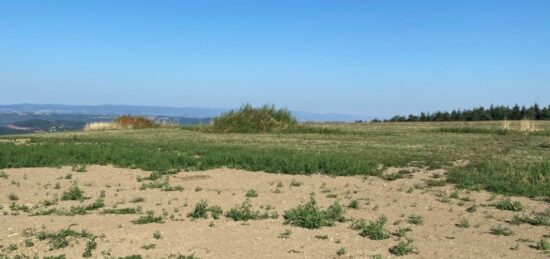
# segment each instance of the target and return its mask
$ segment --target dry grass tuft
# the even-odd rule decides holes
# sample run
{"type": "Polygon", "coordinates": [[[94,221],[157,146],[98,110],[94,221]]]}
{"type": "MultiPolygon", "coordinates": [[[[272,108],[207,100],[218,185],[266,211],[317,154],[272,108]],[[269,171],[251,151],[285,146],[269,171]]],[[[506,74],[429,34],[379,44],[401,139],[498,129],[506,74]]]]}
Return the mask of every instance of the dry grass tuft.
{"type": "Polygon", "coordinates": [[[136,117],[125,115],[117,118],[111,122],[96,122],[87,124],[84,128],[85,131],[93,131],[110,130],[129,129],[133,129],[152,128],[162,126],[147,118],[143,117],[136,117]]]}

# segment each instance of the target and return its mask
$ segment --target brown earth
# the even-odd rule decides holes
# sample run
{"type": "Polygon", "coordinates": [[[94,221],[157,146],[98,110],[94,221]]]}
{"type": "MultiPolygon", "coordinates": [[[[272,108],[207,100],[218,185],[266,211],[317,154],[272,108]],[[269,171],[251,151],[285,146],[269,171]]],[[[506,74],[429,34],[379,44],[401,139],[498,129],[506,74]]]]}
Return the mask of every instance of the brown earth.
{"type": "MultiPolygon", "coordinates": [[[[114,258],[138,254],[146,258],[167,258],[170,254],[194,255],[201,258],[336,258],[338,249],[345,248],[344,258],[368,258],[379,254],[382,258],[395,257],[387,250],[398,243],[398,237],[377,241],[360,236],[357,231],[350,228],[352,220],[315,230],[286,225],[282,216],[285,211],[307,202],[312,192],[320,207],[325,208],[337,200],[346,207],[354,198],[359,201],[359,209],[345,208],[346,218],[373,220],[384,214],[388,219],[387,229],[393,233],[398,227],[409,227],[413,230],[407,233],[418,253],[407,257],[435,258],[549,258],[534,247],[543,235],[550,235],[550,227],[524,224],[517,226],[507,223],[513,216],[543,211],[549,207],[547,203],[520,197],[512,198],[523,203],[524,210],[520,212],[498,210],[491,205],[502,198],[486,192],[458,190],[460,199],[448,198],[454,190],[451,185],[440,187],[427,187],[425,181],[439,176],[444,177],[445,170],[425,170],[408,168],[413,172],[408,178],[386,181],[376,177],[333,177],[321,175],[287,175],[224,169],[218,169],[200,172],[181,172],[170,177],[170,186],[183,186],[183,191],[140,190],[141,183],[135,178],[148,176],[149,172],[133,169],[125,169],[108,166],[87,166],[87,172],[72,172],[71,167],[6,169],[7,179],[0,178],[0,243],[2,253],[12,256],[19,254],[44,256],[65,254],[69,258],[80,258],[86,245],[87,238],[69,238],[69,245],[65,248],[51,250],[51,245],[45,240],[39,240],[37,235],[26,237],[24,231],[57,231],[68,228],[78,231],[85,230],[97,236],[97,249],[93,250],[92,258],[114,258]],[[105,192],[105,208],[143,208],[140,215],[101,214],[102,208],[85,215],[67,216],[30,216],[34,212],[44,210],[43,201],[57,198],[75,182],[89,199],[82,201],[61,201],[49,208],[67,208],[71,206],[90,204],[100,196],[101,191],[105,192]],[[262,210],[271,206],[280,216],[276,219],[256,220],[238,223],[226,217],[192,220],[186,216],[200,200],[207,200],[210,205],[219,205],[225,212],[243,202],[248,189],[255,189],[260,196],[251,199],[255,209],[262,210]],[[164,222],[139,225],[131,222],[149,210],[155,211],[155,215],[163,215],[164,222]],[[515,232],[510,236],[490,235],[490,228],[498,225],[506,226],[515,232]],[[413,214],[423,216],[423,225],[410,225],[406,219],[413,214]],[[29,206],[31,212],[15,211],[9,207],[13,202],[29,206]],[[454,225],[466,218],[472,227],[460,228],[454,225]],[[466,212],[466,208],[478,204],[477,212],[466,212]],[[292,231],[287,239],[279,237],[286,229],[292,231]],[[144,197],[144,202],[131,202],[136,197],[144,197]],[[153,249],[145,250],[143,245],[156,244],[153,249]],[[153,233],[160,231],[161,239],[154,239],[153,233]],[[26,239],[32,240],[34,246],[26,247],[26,239]],[[11,201],[8,196],[13,193],[19,200],[11,201]],[[292,181],[301,182],[300,186],[290,187],[292,181]],[[71,174],[73,179],[65,179],[66,174],[71,174]],[[327,239],[315,238],[326,235],[327,239]]],[[[398,172],[394,167],[386,173],[398,172]]]]}

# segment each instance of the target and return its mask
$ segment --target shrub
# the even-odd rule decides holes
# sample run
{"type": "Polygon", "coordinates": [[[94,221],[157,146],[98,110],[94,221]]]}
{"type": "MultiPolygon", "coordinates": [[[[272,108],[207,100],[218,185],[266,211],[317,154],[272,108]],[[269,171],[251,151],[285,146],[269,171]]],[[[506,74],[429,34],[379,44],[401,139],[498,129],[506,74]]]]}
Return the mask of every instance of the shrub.
{"type": "Polygon", "coordinates": [[[296,120],[287,109],[277,109],[272,105],[265,105],[261,107],[254,107],[249,104],[245,104],[238,110],[232,110],[223,114],[219,117],[213,119],[211,127],[214,131],[223,132],[253,133],[264,132],[273,132],[289,130],[296,126],[297,122],[296,120]]]}
{"type": "Polygon", "coordinates": [[[514,232],[508,228],[500,225],[496,226],[494,226],[490,229],[490,233],[494,235],[498,235],[509,236],[514,234],[514,232]]]}
{"type": "Polygon", "coordinates": [[[384,226],[388,219],[384,216],[380,216],[376,221],[370,221],[369,224],[365,225],[361,230],[359,234],[364,237],[367,237],[372,240],[381,240],[386,239],[390,237],[390,233],[386,230],[385,230],[384,226]]]}
{"type": "Polygon", "coordinates": [[[215,219],[219,219],[219,216],[223,213],[222,209],[218,206],[208,206],[208,202],[205,200],[200,200],[195,206],[195,207],[192,212],[190,212],[187,216],[193,219],[203,218],[206,219],[208,218],[208,212],[210,212],[212,217],[215,219]]]}
{"type": "Polygon", "coordinates": [[[146,215],[140,217],[132,222],[132,223],[136,224],[140,224],[159,223],[163,223],[163,220],[161,216],[155,216],[153,211],[148,211],[146,214],[146,215]]]}
{"type": "Polygon", "coordinates": [[[82,200],[85,198],[83,194],[83,191],[79,189],[80,188],[76,185],[72,185],[68,190],[63,192],[61,198],[61,200],[82,200]]]}
{"type": "Polygon", "coordinates": [[[537,245],[537,249],[543,251],[549,251],[550,249],[550,243],[549,241],[545,239],[541,239],[538,243],[537,245]]]}
{"type": "Polygon", "coordinates": [[[345,221],[344,215],[344,211],[341,205],[336,202],[329,207],[325,211],[316,206],[316,202],[312,197],[309,202],[304,205],[300,205],[296,208],[290,209],[284,213],[285,224],[290,224],[296,226],[312,229],[316,229],[325,226],[332,226],[336,221],[341,222],[345,221]]]}
{"type": "Polygon", "coordinates": [[[252,205],[249,199],[247,199],[240,205],[242,206],[237,206],[228,211],[225,216],[234,220],[235,221],[244,221],[253,220],[266,219],[270,217],[270,216],[267,212],[263,213],[259,211],[254,211],[252,207],[252,205]]]}
{"type": "Polygon", "coordinates": [[[398,244],[390,248],[389,247],[389,252],[397,256],[403,256],[412,253],[417,253],[415,248],[410,244],[413,242],[409,241],[405,242],[406,241],[400,241],[398,244]]]}
{"type": "Polygon", "coordinates": [[[253,198],[258,197],[258,194],[256,190],[252,189],[251,189],[247,191],[245,195],[245,197],[249,197],[253,198]]]}
{"type": "Polygon", "coordinates": [[[503,200],[502,200],[495,204],[495,207],[502,210],[516,211],[520,211],[523,210],[523,205],[518,201],[510,201],[512,200],[508,198],[503,200]]]}
{"type": "Polygon", "coordinates": [[[408,222],[411,224],[418,225],[422,225],[423,223],[423,217],[419,215],[411,215],[410,217],[409,215],[408,222]]]}

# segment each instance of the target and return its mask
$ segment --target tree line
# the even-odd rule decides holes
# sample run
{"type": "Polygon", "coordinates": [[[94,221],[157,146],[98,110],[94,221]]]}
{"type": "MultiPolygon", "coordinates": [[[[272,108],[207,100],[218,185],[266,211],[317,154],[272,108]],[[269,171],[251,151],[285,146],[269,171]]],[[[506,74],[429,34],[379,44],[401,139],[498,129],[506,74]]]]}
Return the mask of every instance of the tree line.
{"type": "Polygon", "coordinates": [[[409,121],[413,122],[420,121],[477,121],[500,120],[520,120],[524,119],[539,120],[550,120],[550,105],[542,108],[537,104],[528,107],[516,105],[512,107],[501,105],[496,106],[492,105],[488,108],[482,106],[471,109],[447,111],[438,111],[434,113],[427,113],[423,112],[419,114],[411,114],[407,116],[397,115],[386,121],[395,122],[402,122],[409,121]]]}

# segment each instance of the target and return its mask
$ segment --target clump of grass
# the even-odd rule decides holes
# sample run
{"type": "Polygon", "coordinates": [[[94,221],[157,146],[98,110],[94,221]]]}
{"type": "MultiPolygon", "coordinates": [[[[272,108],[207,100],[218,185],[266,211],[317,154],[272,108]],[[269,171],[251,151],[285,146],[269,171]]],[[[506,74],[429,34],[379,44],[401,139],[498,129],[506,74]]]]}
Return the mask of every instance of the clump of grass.
{"type": "Polygon", "coordinates": [[[393,181],[399,179],[400,179],[411,176],[411,172],[407,170],[401,170],[396,173],[390,174],[384,174],[380,176],[383,179],[387,181],[393,181]]]}
{"type": "Polygon", "coordinates": [[[443,179],[436,180],[432,179],[428,179],[426,182],[427,186],[432,187],[438,187],[445,186],[447,184],[447,180],[443,179]]]}
{"type": "Polygon", "coordinates": [[[411,224],[418,225],[422,225],[423,223],[423,217],[419,215],[414,215],[414,214],[410,216],[409,215],[408,222],[411,224]]]}
{"type": "Polygon", "coordinates": [[[104,209],[102,212],[102,214],[116,214],[120,215],[129,214],[136,214],[142,210],[138,207],[139,208],[116,208],[104,209]]]}
{"type": "Polygon", "coordinates": [[[406,233],[412,231],[411,228],[407,227],[406,228],[400,227],[393,233],[394,236],[401,237],[405,237],[406,233]]]}
{"type": "Polygon", "coordinates": [[[229,210],[225,215],[227,218],[231,218],[235,221],[240,221],[257,220],[270,218],[277,218],[278,216],[276,213],[270,214],[266,212],[262,213],[258,211],[253,210],[253,207],[249,199],[247,199],[239,206],[237,206],[229,210]]]}
{"type": "Polygon", "coordinates": [[[188,215],[187,216],[193,219],[203,218],[206,219],[208,218],[209,211],[211,215],[214,219],[218,219],[223,212],[221,208],[218,206],[209,206],[207,201],[205,200],[200,200],[195,206],[195,207],[192,212],[188,213],[188,215]]]}
{"type": "Polygon", "coordinates": [[[0,171],[0,178],[7,179],[8,179],[8,174],[6,172],[2,171],[0,171]]]}
{"type": "Polygon", "coordinates": [[[338,249],[336,253],[337,256],[342,256],[346,254],[346,250],[345,247],[342,247],[338,249]]]}
{"type": "Polygon", "coordinates": [[[63,229],[57,232],[53,232],[39,231],[36,235],[39,240],[47,240],[50,246],[51,250],[59,249],[67,247],[70,244],[68,238],[72,237],[73,238],[93,238],[93,235],[85,231],[77,232],[71,229],[67,228],[68,229],[63,229]]]}
{"type": "Polygon", "coordinates": [[[515,215],[511,221],[512,224],[517,225],[524,223],[525,223],[536,226],[550,226],[550,209],[545,210],[547,211],[539,212],[535,213],[533,217],[531,217],[524,215],[523,216],[515,215]]]}
{"type": "Polygon", "coordinates": [[[523,209],[523,205],[518,201],[511,201],[511,199],[509,197],[498,202],[494,205],[497,209],[503,210],[516,211],[522,211],[523,209]]]}
{"type": "Polygon", "coordinates": [[[324,240],[328,239],[328,235],[315,235],[315,238],[318,239],[324,240]]]}
{"type": "Polygon", "coordinates": [[[140,224],[159,223],[164,223],[163,220],[164,219],[160,216],[155,216],[154,212],[152,211],[147,211],[146,215],[144,215],[135,220],[132,221],[132,223],[136,224],[140,224]]]}
{"type": "Polygon", "coordinates": [[[131,200],[130,201],[130,202],[135,203],[140,203],[145,201],[146,200],[142,197],[136,197],[131,200]]]}
{"type": "Polygon", "coordinates": [[[550,251],[550,241],[549,241],[546,239],[540,239],[537,245],[537,249],[541,251],[550,251]]]}
{"type": "Polygon", "coordinates": [[[12,193],[11,192],[8,196],[8,199],[11,201],[15,201],[19,200],[19,198],[16,194],[12,193]]]}
{"type": "Polygon", "coordinates": [[[76,185],[72,185],[68,190],[63,192],[60,199],[64,201],[69,200],[84,200],[84,194],[82,190],[75,184],[76,185]]]}
{"type": "Polygon", "coordinates": [[[254,133],[261,132],[274,132],[290,130],[298,125],[296,120],[287,109],[277,109],[272,105],[265,105],[261,107],[254,107],[249,104],[245,104],[238,110],[232,110],[221,115],[220,117],[214,118],[210,127],[213,131],[222,132],[254,133]]]}
{"type": "Polygon", "coordinates": [[[91,257],[92,257],[92,251],[96,249],[97,247],[96,237],[94,236],[87,241],[85,249],[82,255],[82,257],[86,258],[91,257]]]}
{"type": "Polygon", "coordinates": [[[158,240],[162,238],[162,236],[160,232],[160,230],[159,232],[158,230],[153,233],[153,238],[158,240]]]}
{"type": "Polygon", "coordinates": [[[247,191],[245,195],[245,197],[247,197],[254,198],[259,196],[256,190],[255,189],[251,189],[247,191]]]}
{"type": "Polygon", "coordinates": [[[286,229],[283,233],[280,233],[278,237],[282,239],[288,239],[290,236],[292,232],[290,229],[286,229]]]}
{"type": "Polygon", "coordinates": [[[300,187],[302,184],[302,182],[297,181],[293,179],[290,184],[290,187],[300,187]]]}
{"type": "Polygon", "coordinates": [[[402,256],[407,255],[413,253],[418,253],[416,248],[412,246],[412,241],[408,240],[409,241],[398,241],[400,242],[396,245],[389,248],[389,252],[397,256],[402,256]]]}
{"type": "Polygon", "coordinates": [[[358,226],[356,227],[361,227],[359,235],[364,236],[362,237],[367,237],[372,240],[380,240],[387,239],[391,236],[389,232],[384,227],[388,219],[384,216],[380,216],[376,221],[371,221],[367,224],[363,226],[358,226]]]}
{"type": "Polygon", "coordinates": [[[86,166],[87,165],[80,164],[76,164],[72,166],[72,171],[77,172],[85,172],[87,171],[86,166]]]}
{"type": "Polygon", "coordinates": [[[345,219],[344,214],[344,210],[341,205],[336,202],[330,206],[325,210],[323,210],[317,206],[316,200],[312,197],[309,202],[304,205],[300,205],[297,207],[289,210],[284,213],[285,224],[289,224],[305,228],[313,229],[320,228],[326,226],[332,226],[336,222],[343,222],[345,219]]]}
{"type": "Polygon", "coordinates": [[[353,200],[349,202],[351,203],[347,206],[350,208],[355,209],[359,209],[359,201],[356,199],[353,200]]]}
{"type": "Polygon", "coordinates": [[[470,226],[470,225],[469,221],[465,218],[464,218],[458,223],[454,225],[460,228],[469,228],[470,226]]]}
{"type": "Polygon", "coordinates": [[[510,229],[506,227],[499,225],[495,226],[494,226],[490,229],[490,233],[494,235],[498,235],[509,236],[514,234],[514,232],[510,229]]]}
{"type": "Polygon", "coordinates": [[[156,244],[145,244],[147,245],[143,245],[141,248],[145,250],[150,250],[156,248],[156,244]]]}
{"type": "Polygon", "coordinates": [[[477,211],[477,205],[473,205],[469,207],[465,210],[468,211],[466,212],[473,213],[477,211]]]}

